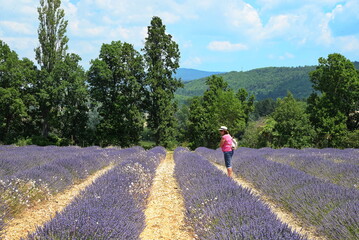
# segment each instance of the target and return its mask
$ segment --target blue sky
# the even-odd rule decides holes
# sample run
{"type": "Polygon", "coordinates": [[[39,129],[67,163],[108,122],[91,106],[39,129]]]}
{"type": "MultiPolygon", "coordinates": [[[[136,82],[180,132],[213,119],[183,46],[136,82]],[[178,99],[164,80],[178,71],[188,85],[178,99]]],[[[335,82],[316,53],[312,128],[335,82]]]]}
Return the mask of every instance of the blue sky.
{"type": "MultiPolygon", "coordinates": [[[[262,67],[277,66],[301,66],[318,64],[318,57],[326,57],[331,53],[340,53],[352,61],[359,61],[359,0],[340,1],[336,0],[195,0],[164,0],[160,1],[136,0],[63,0],[61,6],[65,11],[65,17],[69,22],[67,33],[69,40],[69,51],[79,54],[83,60],[81,64],[87,70],[91,59],[98,57],[101,45],[113,41],[121,41],[133,44],[136,49],[140,51],[143,46],[147,32],[147,28],[153,16],[160,16],[167,29],[167,33],[171,34],[179,46],[181,54],[180,67],[211,71],[244,71],[262,67]]],[[[0,0],[0,39],[4,41],[14,50],[18,53],[20,58],[27,57],[34,61],[34,49],[38,44],[37,36],[38,20],[37,8],[40,0],[0,0]]]]}

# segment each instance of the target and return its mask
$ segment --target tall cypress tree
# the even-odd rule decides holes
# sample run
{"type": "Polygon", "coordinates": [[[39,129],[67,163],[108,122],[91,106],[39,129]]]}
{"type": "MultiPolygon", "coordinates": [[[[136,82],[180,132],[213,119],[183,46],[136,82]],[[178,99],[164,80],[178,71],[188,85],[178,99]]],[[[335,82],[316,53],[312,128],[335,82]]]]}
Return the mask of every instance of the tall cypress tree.
{"type": "Polygon", "coordinates": [[[38,32],[39,46],[35,49],[36,59],[41,68],[41,76],[35,87],[38,89],[38,93],[37,93],[41,118],[42,136],[47,137],[50,130],[50,125],[54,124],[59,101],[59,91],[62,78],[54,78],[54,69],[56,68],[56,64],[63,61],[66,55],[66,51],[68,48],[68,39],[66,36],[66,29],[68,22],[64,20],[65,13],[63,9],[60,10],[61,0],[40,0],[40,6],[38,10],[40,24],[39,25],[38,32]]]}
{"type": "Polygon", "coordinates": [[[154,132],[156,143],[158,145],[168,146],[175,140],[176,132],[176,124],[175,113],[178,105],[173,101],[174,97],[174,92],[182,85],[181,81],[173,77],[174,74],[179,66],[180,53],[179,51],[178,44],[172,40],[172,36],[166,33],[166,28],[159,17],[153,17],[150,25],[148,28],[148,35],[146,39],[144,48],[143,48],[147,71],[146,85],[148,86],[148,94],[146,106],[148,113],[148,125],[154,132]]]}

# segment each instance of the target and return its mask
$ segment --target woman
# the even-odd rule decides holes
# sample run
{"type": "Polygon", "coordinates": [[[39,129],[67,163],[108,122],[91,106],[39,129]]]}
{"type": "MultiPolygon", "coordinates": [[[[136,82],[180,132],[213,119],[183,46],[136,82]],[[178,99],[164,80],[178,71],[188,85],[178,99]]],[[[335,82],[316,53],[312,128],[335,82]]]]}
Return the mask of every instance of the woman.
{"type": "Polygon", "coordinates": [[[220,129],[219,129],[221,136],[220,146],[224,155],[225,164],[227,169],[228,176],[231,177],[232,177],[233,174],[231,162],[232,158],[234,152],[232,148],[232,138],[229,133],[227,127],[223,126],[222,125],[220,129]]]}

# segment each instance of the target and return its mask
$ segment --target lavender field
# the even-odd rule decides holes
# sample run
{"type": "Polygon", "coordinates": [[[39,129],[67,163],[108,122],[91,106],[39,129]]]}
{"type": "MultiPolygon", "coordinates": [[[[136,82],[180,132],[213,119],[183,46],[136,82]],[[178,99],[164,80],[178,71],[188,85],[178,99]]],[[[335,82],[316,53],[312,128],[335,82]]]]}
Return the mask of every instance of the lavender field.
{"type": "MultiPolygon", "coordinates": [[[[266,148],[257,150],[245,148],[236,149],[233,159],[233,171],[248,181],[278,205],[292,214],[307,227],[314,227],[319,235],[324,236],[328,239],[359,239],[359,149],[347,149],[343,150],[331,149],[306,149],[302,150],[290,149],[272,149],[266,148]]],[[[213,162],[224,165],[222,152],[204,148],[197,148],[196,153],[213,162]]]]}
{"type": "MultiPolygon", "coordinates": [[[[52,196],[60,193],[106,166],[113,165],[113,168],[97,179],[51,220],[23,239],[140,239],[140,235],[146,226],[145,211],[156,170],[166,154],[166,149],[158,147],[148,150],[138,147],[125,149],[92,147],[84,148],[72,147],[0,146],[0,231],[23,211],[52,196]]],[[[234,152],[233,169],[236,174],[250,183],[271,201],[295,217],[303,226],[313,230],[322,239],[359,239],[359,149],[339,149],[256,149],[240,148],[234,152]]],[[[231,179],[217,168],[216,164],[224,165],[222,151],[203,148],[199,148],[192,152],[184,148],[177,148],[174,152],[175,169],[173,173],[184,201],[185,223],[193,229],[195,239],[311,239],[306,236],[293,230],[273,213],[266,203],[231,179]]]]}

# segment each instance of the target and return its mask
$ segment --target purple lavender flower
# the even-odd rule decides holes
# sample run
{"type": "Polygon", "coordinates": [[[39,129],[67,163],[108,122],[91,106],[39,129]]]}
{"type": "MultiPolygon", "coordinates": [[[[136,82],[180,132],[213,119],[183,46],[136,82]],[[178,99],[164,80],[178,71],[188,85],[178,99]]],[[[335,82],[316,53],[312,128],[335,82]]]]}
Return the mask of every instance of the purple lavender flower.
{"type": "Polygon", "coordinates": [[[175,175],[178,181],[185,201],[186,213],[188,223],[192,225],[199,239],[305,239],[305,238],[290,230],[287,225],[280,222],[267,206],[261,203],[259,199],[252,194],[247,190],[242,188],[232,180],[211,164],[204,158],[199,155],[182,148],[178,148],[175,152],[175,175]]]}
{"type": "MultiPolygon", "coordinates": [[[[342,236],[345,239],[359,239],[358,231],[359,227],[359,219],[357,214],[359,202],[359,191],[354,188],[349,188],[335,184],[323,179],[315,176],[322,176],[321,171],[327,171],[324,166],[318,168],[309,175],[303,171],[291,167],[292,164],[301,164],[299,163],[286,164],[270,161],[269,159],[280,151],[283,157],[292,158],[301,154],[303,150],[289,149],[276,150],[272,149],[251,149],[241,148],[235,151],[233,159],[233,168],[236,173],[250,182],[263,193],[275,202],[295,215],[308,226],[315,226],[320,234],[324,235],[330,239],[339,239],[338,236],[342,236]]],[[[198,153],[218,163],[222,164],[223,161],[219,154],[219,150],[216,151],[208,149],[198,149],[198,153]]],[[[325,154],[325,150],[320,150],[320,154],[325,154]]],[[[332,175],[336,171],[332,169],[332,175]]],[[[345,175],[346,171],[340,174],[345,175]]]]}
{"type": "MultiPolygon", "coordinates": [[[[117,166],[98,179],[75,199],[64,211],[56,215],[54,219],[46,224],[35,233],[29,236],[28,239],[138,239],[140,234],[145,226],[145,220],[144,211],[146,206],[146,202],[155,172],[158,165],[165,152],[165,148],[156,148],[148,151],[140,151],[135,154],[128,155],[127,159],[123,159],[117,166]]],[[[119,157],[121,153],[119,150],[119,157]]]]}

